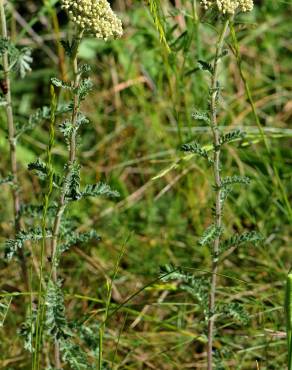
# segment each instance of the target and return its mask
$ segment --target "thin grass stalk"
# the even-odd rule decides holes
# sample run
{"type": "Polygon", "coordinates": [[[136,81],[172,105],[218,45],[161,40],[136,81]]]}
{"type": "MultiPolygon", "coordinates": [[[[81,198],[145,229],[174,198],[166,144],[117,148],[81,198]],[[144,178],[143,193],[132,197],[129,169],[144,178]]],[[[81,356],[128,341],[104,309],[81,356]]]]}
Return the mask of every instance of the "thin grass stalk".
{"type": "MultiPolygon", "coordinates": [[[[11,86],[8,51],[4,51],[2,59],[3,64],[4,84],[6,87],[5,95],[6,103],[5,110],[6,108],[6,113],[8,129],[8,135],[11,173],[13,177],[12,192],[14,216],[14,230],[15,236],[21,229],[21,218],[20,214],[21,202],[19,192],[18,167],[17,164],[16,141],[16,133],[12,103],[11,86]]],[[[26,289],[28,292],[30,287],[26,259],[23,250],[19,248],[18,253],[18,257],[21,265],[22,277],[26,289]]],[[[0,0],[1,26],[1,35],[3,39],[8,39],[8,35],[4,0],[0,0]]]]}
{"type": "Polygon", "coordinates": [[[288,353],[288,370],[292,370],[292,269],[288,274],[287,278],[286,289],[285,310],[286,314],[287,339],[288,353]]]}
{"type": "Polygon", "coordinates": [[[101,324],[99,330],[99,351],[98,366],[98,370],[102,370],[103,368],[103,339],[107,321],[109,317],[109,313],[112,295],[112,290],[114,281],[117,275],[120,264],[125,251],[125,247],[129,239],[128,237],[126,241],[123,245],[118,257],[117,261],[115,265],[113,276],[109,284],[107,281],[107,292],[106,303],[104,319],[101,324]]]}
{"type": "MultiPolygon", "coordinates": [[[[292,221],[292,210],[291,205],[288,198],[286,190],[279,175],[278,170],[275,165],[271,154],[271,150],[264,129],[261,124],[260,121],[253,98],[248,81],[243,71],[242,64],[242,60],[239,48],[239,43],[236,34],[233,22],[230,22],[230,32],[234,50],[234,52],[236,59],[241,79],[244,85],[245,90],[247,97],[249,103],[257,126],[264,143],[267,152],[271,163],[273,171],[275,175],[277,185],[280,189],[281,194],[289,216],[289,220],[292,221]]],[[[265,164],[268,166],[268,163],[265,164]]]]}
{"type": "Polygon", "coordinates": [[[58,17],[55,9],[51,2],[47,0],[43,0],[44,5],[46,6],[49,11],[51,17],[53,29],[55,35],[57,46],[57,50],[59,62],[59,67],[62,80],[66,81],[66,76],[65,55],[64,50],[62,47],[60,41],[60,29],[58,17]]]}
{"type": "MultiPolygon", "coordinates": [[[[44,283],[43,279],[44,263],[45,253],[46,249],[47,231],[47,213],[48,211],[50,198],[53,190],[53,176],[52,153],[52,149],[54,145],[55,137],[55,123],[56,119],[55,114],[57,107],[57,101],[55,93],[53,86],[52,85],[50,90],[51,94],[51,111],[50,124],[49,143],[47,149],[47,153],[46,165],[48,172],[48,187],[47,191],[44,196],[43,205],[42,224],[41,222],[42,232],[42,240],[40,260],[40,272],[39,281],[38,296],[39,308],[44,307],[43,297],[44,295],[42,290],[44,283]]],[[[40,347],[42,331],[41,328],[44,315],[43,308],[38,310],[36,325],[36,341],[35,339],[36,346],[34,355],[33,360],[33,368],[37,367],[39,362],[40,347]]]]}
{"type": "MultiPolygon", "coordinates": [[[[218,69],[225,38],[230,21],[227,19],[224,24],[218,39],[216,46],[216,52],[213,67],[213,71],[211,81],[211,100],[210,104],[211,118],[211,127],[213,136],[214,154],[214,162],[213,167],[216,189],[215,227],[220,230],[222,226],[222,216],[221,193],[221,176],[220,172],[221,164],[220,157],[221,153],[220,146],[220,132],[218,127],[217,116],[218,81],[219,70],[218,69]]],[[[213,246],[213,254],[212,269],[211,284],[209,298],[208,338],[207,351],[207,366],[208,370],[213,370],[213,342],[215,322],[215,312],[214,314],[216,299],[217,278],[218,266],[218,257],[220,242],[220,236],[219,233],[215,240],[213,246]]]]}

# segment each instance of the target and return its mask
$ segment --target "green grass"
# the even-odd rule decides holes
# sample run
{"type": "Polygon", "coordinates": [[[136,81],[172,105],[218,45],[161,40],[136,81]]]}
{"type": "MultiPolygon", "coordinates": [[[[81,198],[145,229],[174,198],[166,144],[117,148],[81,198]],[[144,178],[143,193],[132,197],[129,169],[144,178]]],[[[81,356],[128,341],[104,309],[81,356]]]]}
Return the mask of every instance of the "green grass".
{"type": "MultiPolygon", "coordinates": [[[[65,255],[60,270],[63,278],[68,319],[85,318],[93,329],[108,315],[108,282],[114,276],[110,305],[113,310],[138,291],[143,291],[117,310],[107,322],[103,338],[104,346],[103,359],[112,369],[174,369],[205,368],[205,355],[203,315],[194,299],[179,288],[179,284],[158,282],[159,266],[169,264],[206,271],[193,271],[196,275],[208,277],[210,256],[208,249],[199,246],[198,241],[212,217],[210,207],[213,195],[209,188],[213,181],[211,171],[201,160],[180,161],[177,167],[154,180],[152,179],[180,159],[181,154],[177,149],[181,143],[196,140],[207,144],[210,140],[209,133],[199,129],[200,123],[192,119],[192,112],[207,105],[207,79],[201,71],[192,72],[198,59],[211,59],[216,35],[212,25],[206,24],[200,14],[200,23],[192,24],[190,1],[182,1],[188,9],[185,20],[191,31],[190,42],[178,49],[182,39],[175,41],[183,31],[178,28],[167,1],[162,1],[166,18],[166,34],[169,46],[177,51],[169,56],[159,37],[149,11],[139,2],[129,2],[129,8],[121,13],[125,24],[125,38],[106,45],[91,39],[83,43],[80,57],[92,65],[96,89],[84,105],[92,124],[83,129],[82,151],[83,183],[107,179],[122,195],[119,201],[89,200],[71,207],[72,214],[81,231],[94,227],[102,234],[103,243],[77,247],[65,255]],[[115,266],[125,241],[130,234],[118,271],[115,266]],[[155,282],[143,290],[149,282],[155,282]]],[[[225,220],[229,232],[260,229],[266,241],[256,248],[239,249],[223,262],[218,299],[220,303],[235,301],[243,304],[250,317],[250,322],[245,326],[231,320],[219,323],[219,335],[215,342],[216,348],[221,349],[222,363],[225,369],[247,369],[275,370],[287,368],[287,346],[283,308],[287,272],[291,267],[291,212],[288,205],[291,200],[291,128],[292,106],[290,2],[258,1],[257,9],[249,16],[241,18],[242,24],[236,25],[243,70],[249,85],[260,122],[265,131],[270,154],[257,130],[256,122],[246,95],[235,58],[230,52],[224,83],[224,106],[220,113],[221,126],[241,127],[254,134],[248,138],[246,147],[232,145],[224,155],[225,174],[233,175],[239,172],[252,178],[251,185],[234,193],[227,206],[225,220]],[[277,135],[267,129],[277,130],[277,135]]],[[[37,107],[49,103],[49,80],[57,71],[41,47],[34,44],[34,70],[26,81],[15,81],[13,88],[17,118],[22,124],[37,107]]],[[[0,369],[29,369],[30,355],[25,351],[17,331],[22,323],[28,299],[21,295],[13,297],[0,332],[0,369]]],[[[45,125],[23,135],[18,151],[23,187],[22,196],[25,201],[41,202],[40,185],[27,171],[27,164],[40,155],[44,156],[49,128],[45,125]]],[[[1,292],[22,290],[17,262],[9,263],[0,259],[1,292]]],[[[2,242],[11,235],[12,213],[8,186],[2,186],[0,194],[0,233],[2,242]]],[[[28,22],[34,17],[36,31],[42,38],[52,33],[41,24],[39,15],[43,13],[50,24],[49,14],[37,2],[29,1],[31,7],[38,6],[39,12],[18,8],[28,22]]],[[[4,116],[1,110],[0,125],[1,176],[7,175],[8,160],[4,116]]],[[[54,150],[54,163],[60,170],[66,160],[66,147],[56,132],[56,146],[54,150]]],[[[57,55],[56,44],[48,41],[49,48],[57,55]]],[[[24,31],[21,37],[30,38],[24,31]]]]}

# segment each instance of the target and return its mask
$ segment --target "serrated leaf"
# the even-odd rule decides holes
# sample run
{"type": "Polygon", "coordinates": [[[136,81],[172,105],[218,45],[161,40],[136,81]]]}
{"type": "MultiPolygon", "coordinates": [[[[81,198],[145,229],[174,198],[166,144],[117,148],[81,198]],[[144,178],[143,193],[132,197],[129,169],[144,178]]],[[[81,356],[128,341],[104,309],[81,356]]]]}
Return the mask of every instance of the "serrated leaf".
{"type": "Polygon", "coordinates": [[[223,311],[222,313],[227,317],[231,318],[240,323],[244,325],[246,325],[249,323],[250,319],[250,317],[247,311],[245,310],[243,305],[237,302],[226,304],[224,304],[223,311]]]}
{"type": "Polygon", "coordinates": [[[20,328],[18,329],[18,333],[22,338],[24,342],[24,349],[32,353],[34,352],[33,342],[34,334],[35,336],[36,316],[36,311],[34,310],[28,315],[27,316],[25,322],[21,324],[20,328]]]}
{"type": "Polygon", "coordinates": [[[243,139],[244,138],[246,134],[240,130],[239,129],[230,132],[226,134],[221,136],[220,141],[220,145],[221,145],[232,142],[243,139]]]}
{"type": "Polygon", "coordinates": [[[250,178],[246,176],[237,176],[237,175],[235,176],[225,177],[221,179],[221,187],[226,187],[235,184],[243,184],[247,185],[250,184],[250,178]]]}
{"type": "Polygon", "coordinates": [[[192,113],[192,117],[197,120],[201,120],[206,122],[209,123],[210,123],[210,121],[209,114],[207,112],[203,112],[197,111],[192,113]]]}
{"type": "Polygon", "coordinates": [[[87,360],[86,354],[82,351],[80,347],[71,342],[70,340],[66,339],[61,339],[60,342],[60,349],[62,354],[62,358],[64,362],[65,362],[74,370],[83,370],[92,369],[87,360]]]}
{"type": "Polygon", "coordinates": [[[208,245],[211,243],[218,237],[222,234],[222,228],[218,228],[216,225],[212,224],[206,229],[199,241],[199,243],[201,246],[208,245]]]}
{"type": "Polygon", "coordinates": [[[111,197],[115,198],[120,196],[120,194],[116,191],[111,189],[111,188],[108,184],[101,182],[98,183],[93,185],[87,185],[82,193],[82,197],[93,197],[102,196],[111,197]]]}
{"type": "Polygon", "coordinates": [[[85,98],[91,91],[93,87],[93,85],[92,81],[88,78],[81,81],[78,87],[74,90],[75,94],[77,94],[79,99],[79,101],[83,101],[85,98]]]}
{"type": "Polygon", "coordinates": [[[91,72],[91,66],[87,64],[84,64],[80,65],[78,69],[78,73],[81,75],[86,74],[90,72],[91,72]]]}
{"type": "MultiPolygon", "coordinates": [[[[36,229],[31,229],[27,231],[20,231],[16,236],[14,239],[10,239],[5,242],[5,257],[7,260],[11,260],[14,256],[18,250],[23,248],[25,242],[29,240],[34,241],[41,240],[43,236],[40,228],[34,228],[36,229]]],[[[51,237],[51,232],[47,232],[47,237],[51,237]]]]}
{"type": "MultiPolygon", "coordinates": [[[[34,162],[32,162],[28,164],[28,170],[30,171],[34,171],[34,173],[38,176],[41,181],[46,180],[46,178],[48,174],[48,170],[46,164],[39,159],[38,159],[34,162]]],[[[61,179],[59,175],[54,173],[53,176],[53,185],[56,187],[60,187],[61,185],[61,179]]]]}
{"type": "Polygon", "coordinates": [[[198,60],[198,67],[202,70],[208,71],[209,73],[213,74],[214,70],[213,72],[213,66],[208,62],[202,60],[198,60]]]}
{"type": "Polygon", "coordinates": [[[33,60],[31,56],[31,49],[27,47],[21,48],[17,48],[9,39],[0,38],[0,56],[7,52],[9,56],[9,60],[10,64],[9,69],[15,71],[19,73],[21,78],[24,78],[28,72],[31,72],[31,64],[33,60]]]}
{"type": "Polygon", "coordinates": [[[61,132],[64,136],[65,139],[67,143],[68,144],[70,137],[71,137],[74,130],[74,129],[70,120],[64,120],[59,126],[59,128],[61,132]]]}
{"type": "Polygon", "coordinates": [[[67,337],[70,333],[68,328],[67,321],[65,315],[64,296],[61,287],[61,282],[59,281],[55,283],[51,280],[48,283],[47,293],[45,298],[46,312],[46,327],[48,334],[52,336],[57,339],[59,339],[62,337],[67,337]]]}
{"type": "Polygon", "coordinates": [[[202,148],[202,146],[196,142],[192,142],[194,143],[184,144],[182,145],[181,150],[185,152],[193,153],[198,155],[205,159],[206,159],[210,162],[212,161],[211,158],[210,159],[206,150],[202,148]]]}
{"type": "Polygon", "coordinates": [[[65,185],[66,190],[65,195],[65,199],[68,201],[75,201],[80,199],[82,195],[81,196],[80,187],[80,165],[76,162],[74,162],[70,167],[69,171],[69,175],[66,180],[66,187],[65,185]]]}
{"type": "Polygon", "coordinates": [[[263,236],[257,232],[255,231],[251,231],[253,232],[246,232],[240,235],[237,234],[228,239],[221,243],[220,248],[220,253],[222,253],[229,249],[233,247],[238,247],[243,245],[249,243],[256,245],[257,244],[263,240],[263,236]]]}
{"type": "Polygon", "coordinates": [[[65,243],[61,244],[58,248],[58,253],[62,253],[68,250],[73,246],[75,246],[82,243],[86,243],[91,240],[101,241],[101,238],[94,229],[90,231],[85,233],[70,233],[67,238],[65,243]]]}
{"type": "MultiPolygon", "coordinates": [[[[43,210],[43,205],[31,204],[21,204],[20,211],[20,215],[23,215],[31,217],[38,217],[42,216],[43,210]]],[[[50,216],[55,216],[58,207],[56,203],[55,203],[48,207],[47,211],[47,215],[50,216]]]]}
{"type": "Polygon", "coordinates": [[[88,118],[81,112],[79,112],[77,116],[76,125],[77,123],[78,128],[82,125],[88,124],[90,122],[88,118]]]}
{"type": "Polygon", "coordinates": [[[166,282],[173,281],[177,281],[179,285],[179,289],[187,292],[197,299],[202,306],[205,312],[208,306],[208,293],[210,284],[208,279],[201,277],[197,277],[190,273],[189,273],[178,267],[175,267],[171,265],[167,265],[160,267],[160,276],[162,281],[166,282]]]}
{"type": "Polygon", "coordinates": [[[31,56],[31,49],[29,48],[24,48],[19,50],[19,54],[16,63],[16,68],[19,73],[21,78],[24,78],[27,74],[27,73],[31,72],[31,65],[33,61],[32,57],[31,56]]]}
{"type": "Polygon", "coordinates": [[[73,90],[73,88],[71,84],[54,77],[55,78],[51,78],[51,83],[55,86],[61,88],[67,89],[69,90],[73,90]]]}

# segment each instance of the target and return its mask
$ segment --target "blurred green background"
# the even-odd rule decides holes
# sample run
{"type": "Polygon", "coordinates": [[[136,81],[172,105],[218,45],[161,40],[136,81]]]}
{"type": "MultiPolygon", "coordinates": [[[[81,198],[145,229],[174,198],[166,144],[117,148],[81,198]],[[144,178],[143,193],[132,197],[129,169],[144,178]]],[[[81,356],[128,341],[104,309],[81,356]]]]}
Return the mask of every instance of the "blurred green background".
{"type": "MultiPolygon", "coordinates": [[[[87,231],[92,226],[102,235],[102,243],[75,248],[64,256],[61,268],[68,315],[72,319],[96,310],[97,318],[106,296],[106,278],[112,276],[116,260],[126,239],[126,248],[114,285],[112,303],[120,303],[159,275],[159,266],[169,264],[206,270],[210,269],[210,254],[207,248],[199,247],[197,241],[212,218],[212,171],[201,160],[180,161],[179,144],[195,140],[207,145],[211,138],[207,128],[191,117],[194,111],[208,106],[208,76],[197,68],[197,59],[210,60],[213,55],[218,23],[204,15],[195,0],[161,1],[167,37],[172,53],[168,54],[159,37],[146,3],[140,1],[118,0],[112,4],[123,20],[125,33],[121,40],[106,43],[93,39],[85,39],[81,46],[80,57],[92,66],[94,89],[82,107],[92,122],[83,129],[79,148],[83,184],[105,180],[122,193],[119,201],[87,200],[71,206],[70,211],[79,230],[87,231]],[[100,303],[77,299],[73,294],[81,294],[101,301],[100,303]],[[175,169],[160,173],[179,161],[175,169]]],[[[236,18],[236,31],[243,61],[242,68],[249,84],[260,121],[265,133],[269,150],[263,142],[247,99],[236,60],[231,51],[225,61],[221,76],[224,87],[219,116],[221,125],[231,128],[241,127],[249,134],[243,143],[229,146],[223,156],[224,165],[222,171],[226,175],[245,174],[253,178],[250,186],[237,189],[230,199],[225,212],[226,231],[231,233],[257,229],[264,235],[266,241],[256,248],[237,249],[222,265],[218,298],[220,302],[242,302],[252,318],[246,326],[233,322],[220,323],[215,344],[222,357],[219,361],[223,369],[285,369],[287,358],[283,304],[286,273],[291,267],[291,219],[292,172],[291,141],[292,133],[291,16],[292,6],[290,1],[257,0],[253,13],[236,18]]],[[[204,330],[203,316],[195,300],[172,284],[156,283],[133,299],[109,321],[105,341],[105,358],[112,369],[199,369],[205,367],[205,348],[197,338],[204,330]]],[[[11,1],[15,15],[8,20],[12,38],[19,44],[33,48],[33,71],[23,80],[13,80],[12,87],[16,120],[21,126],[37,108],[49,104],[49,85],[51,76],[68,77],[68,64],[55,39],[65,35],[67,20],[57,2],[28,1],[11,1]]],[[[18,148],[20,175],[23,186],[20,194],[26,203],[41,202],[40,182],[27,170],[28,163],[39,157],[44,158],[48,137],[48,123],[44,124],[22,135],[18,148]]],[[[13,299],[4,327],[0,329],[0,369],[29,369],[29,357],[16,333],[23,319],[24,300],[18,297],[13,299]]],[[[11,235],[12,217],[9,187],[3,186],[0,195],[0,233],[2,242],[11,235]]],[[[2,290],[19,288],[19,270],[16,262],[8,264],[1,259],[0,268],[2,290]]],[[[9,166],[5,115],[2,108],[0,115],[0,175],[6,177],[9,166]]],[[[58,132],[53,164],[61,171],[66,159],[66,145],[58,132]]]]}

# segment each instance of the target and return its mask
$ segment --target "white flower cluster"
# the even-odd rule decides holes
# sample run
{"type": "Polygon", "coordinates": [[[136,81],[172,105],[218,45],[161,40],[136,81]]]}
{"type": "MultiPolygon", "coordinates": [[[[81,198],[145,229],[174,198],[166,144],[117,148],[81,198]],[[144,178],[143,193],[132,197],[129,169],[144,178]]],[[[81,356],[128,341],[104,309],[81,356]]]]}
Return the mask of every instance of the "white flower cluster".
{"type": "Polygon", "coordinates": [[[206,10],[213,7],[223,14],[228,14],[232,15],[236,13],[237,11],[242,12],[248,12],[252,10],[254,5],[252,0],[201,0],[202,5],[206,10]]]}
{"type": "Polygon", "coordinates": [[[61,0],[62,6],[68,13],[71,20],[82,29],[86,32],[94,34],[98,38],[106,40],[113,38],[117,38],[121,37],[123,33],[122,22],[116,15],[111,8],[109,3],[105,0],[61,0]]]}

